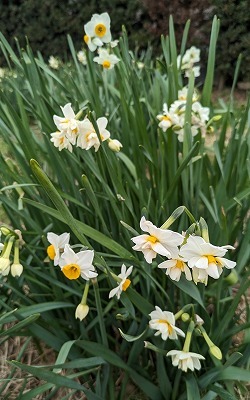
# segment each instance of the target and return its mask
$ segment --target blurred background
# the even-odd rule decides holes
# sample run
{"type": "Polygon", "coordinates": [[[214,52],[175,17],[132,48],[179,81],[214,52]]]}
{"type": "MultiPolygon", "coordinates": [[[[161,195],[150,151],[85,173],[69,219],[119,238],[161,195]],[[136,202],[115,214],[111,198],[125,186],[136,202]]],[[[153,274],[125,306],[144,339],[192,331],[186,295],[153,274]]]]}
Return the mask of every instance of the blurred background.
{"type": "MultiPolygon", "coordinates": [[[[46,61],[51,55],[60,57],[63,61],[67,61],[69,50],[66,35],[71,34],[76,50],[81,50],[83,43],[84,25],[91,17],[93,13],[101,13],[107,11],[111,18],[111,28],[113,39],[117,39],[124,24],[128,32],[131,48],[142,52],[150,44],[155,54],[160,54],[160,36],[168,34],[168,25],[169,15],[173,15],[176,30],[177,44],[179,46],[186,20],[191,19],[191,26],[188,41],[188,47],[194,45],[200,48],[204,60],[206,56],[213,15],[217,15],[221,20],[221,25],[217,50],[217,71],[216,84],[221,88],[231,84],[238,55],[242,53],[243,58],[239,78],[240,84],[249,85],[250,75],[250,0],[160,0],[42,0],[0,0],[0,29],[12,46],[16,47],[16,37],[21,47],[25,47],[26,41],[28,40],[34,52],[40,51],[46,61]]],[[[0,53],[0,67],[4,67],[4,56],[0,53]]]]}

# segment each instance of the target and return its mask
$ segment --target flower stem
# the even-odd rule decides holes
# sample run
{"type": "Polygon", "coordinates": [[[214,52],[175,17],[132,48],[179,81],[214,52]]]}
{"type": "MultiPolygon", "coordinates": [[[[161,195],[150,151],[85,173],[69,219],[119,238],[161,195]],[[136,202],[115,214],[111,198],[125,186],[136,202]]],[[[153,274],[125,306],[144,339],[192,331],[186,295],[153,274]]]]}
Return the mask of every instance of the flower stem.
{"type": "Polygon", "coordinates": [[[194,321],[191,321],[189,325],[184,344],[183,349],[184,352],[189,352],[189,349],[191,341],[192,335],[195,325],[194,321]]]}

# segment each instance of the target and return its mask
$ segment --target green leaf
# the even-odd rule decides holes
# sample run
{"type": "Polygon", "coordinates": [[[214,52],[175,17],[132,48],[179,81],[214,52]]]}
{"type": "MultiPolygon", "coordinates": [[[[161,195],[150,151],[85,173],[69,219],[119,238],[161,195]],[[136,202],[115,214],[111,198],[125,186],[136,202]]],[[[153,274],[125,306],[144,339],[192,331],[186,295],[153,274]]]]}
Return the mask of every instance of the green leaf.
{"type": "Polygon", "coordinates": [[[20,334],[20,330],[27,326],[31,324],[35,321],[40,317],[40,314],[33,314],[23,320],[19,322],[13,326],[3,331],[0,331],[0,337],[3,336],[8,336],[14,334],[12,333],[20,334]]]}
{"type": "Polygon", "coordinates": [[[25,365],[21,363],[16,361],[11,361],[13,362],[9,362],[14,366],[17,367],[27,372],[40,379],[48,382],[53,383],[53,385],[61,387],[65,387],[73,389],[78,390],[86,394],[88,399],[91,400],[103,400],[103,399],[73,380],[67,377],[63,376],[61,376],[53,372],[44,370],[43,368],[36,367],[25,365]]]}
{"type": "Polygon", "coordinates": [[[125,340],[129,342],[133,342],[137,340],[142,338],[148,330],[148,326],[142,333],[136,336],[134,336],[123,333],[123,332],[119,327],[118,329],[121,335],[125,340]]]}

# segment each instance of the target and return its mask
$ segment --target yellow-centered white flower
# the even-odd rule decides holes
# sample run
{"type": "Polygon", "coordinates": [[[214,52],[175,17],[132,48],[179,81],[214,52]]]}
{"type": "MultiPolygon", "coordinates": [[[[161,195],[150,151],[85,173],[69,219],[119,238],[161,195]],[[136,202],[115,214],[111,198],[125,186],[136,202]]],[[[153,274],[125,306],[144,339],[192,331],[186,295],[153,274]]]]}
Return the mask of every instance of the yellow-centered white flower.
{"type": "Polygon", "coordinates": [[[98,53],[99,55],[93,58],[93,61],[98,63],[98,64],[102,65],[104,69],[113,69],[115,64],[117,64],[120,60],[116,55],[112,54],[110,54],[107,50],[103,49],[99,49],[98,53]]]}
{"type": "Polygon", "coordinates": [[[176,118],[174,118],[174,113],[173,115],[168,111],[168,107],[166,103],[164,103],[163,106],[163,114],[158,114],[157,117],[157,119],[161,122],[157,125],[164,131],[162,132],[166,132],[174,123],[177,123],[176,118]]]}
{"type": "Polygon", "coordinates": [[[72,152],[72,146],[70,141],[66,135],[66,132],[64,131],[57,131],[52,133],[51,134],[51,138],[50,140],[54,145],[56,147],[61,151],[61,150],[66,149],[72,152]]]}
{"type": "Polygon", "coordinates": [[[90,51],[94,52],[97,48],[103,46],[103,42],[98,38],[93,37],[93,38],[85,34],[83,38],[84,41],[87,45],[90,51]]]}
{"type": "MultiPolygon", "coordinates": [[[[77,146],[83,149],[88,150],[92,147],[94,147],[95,151],[99,151],[98,150],[100,146],[100,142],[97,133],[94,128],[93,125],[88,118],[86,118],[82,121],[80,121],[79,126],[79,134],[77,140],[77,146]]],[[[106,128],[108,122],[107,118],[103,117],[99,118],[96,121],[100,135],[101,141],[105,141],[106,140],[110,137],[110,133],[106,128]]]]}
{"type": "Polygon", "coordinates": [[[182,330],[175,326],[175,318],[173,313],[168,311],[163,311],[160,307],[156,306],[155,305],[155,310],[150,313],[149,315],[151,319],[149,323],[150,328],[156,330],[155,336],[161,335],[161,336],[163,340],[167,340],[168,338],[174,340],[178,339],[178,335],[185,337],[185,333],[182,330]]]}
{"type": "Polygon", "coordinates": [[[94,250],[86,250],[75,253],[68,243],[66,244],[62,255],[59,261],[59,265],[61,269],[64,274],[68,279],[73,280],[77,279],[81,276],[83,279],[88,280],[97,277],[98,274],[96,273],[93,265],[92,264],[94,256],[94,250]]]}
{"type": "Polygon", "coordinates": [[[190,270],[187,265],[186,263],[187,259],[182,259],[184,258],[176,257],[178,258],[168,260],[163,262],[158,265],[158,268],[165,269],[167,270],[165,272],[172,280],[179,281],[181,277],[181,274],[184,273],[187,280],[191,281],[192,280],[192,276],[190,270]]]}
{"type": "Polygon", "coordinates": [[[130,239],[136,244],[132,247],[136,251],[141,251],[145,258],[148,263],[152,263],[152,260],[159,254],[166,257],[171,258],[177,258],[179,253],[178,246],[182,244],[183,240],[183,236],[178,233],[169,230],[158,228],[151,222],[146,220],[143,215],[140,222],[140,226],[143,231],[148,232],[148,234],[143,234],[130,239]]]}
{"type": "Polygon", "coordinates": [[[50,244],[47,248],[47,253],[50,259],[54,261],[54,265],[57,266],[59,263],[60,257],[64,250],[66,244],[69,244],[70,237],[70,233],[64,233],[60,235],[58,235],[52,232],[48,232],[47,235],[47,240],[48,240],[50,244]]]}
{"type": "Polygon", "coordinates": [[[167,353],[167,356],[171,356],[172,358],[172,362],[173,366],[179,366],[177,367],[185,372],[189,369],[193,372],[196,368],[198,371],[201,367],[200,359],[203,360],[206,358],[197,353],[181,351],[179,350],[172,350],[167,353]]]}
{"type": "Polygon", "coordinates": [[[235,249],[230,245],[218,247],[206,242],[202,237],[198,236],[194,236],[190,235],[187,240],[186,244],[183,245],[180,250],[180,256],[187,259],[188,265],[193,271],[193,278],[196,283],[199,282],[207,283],[208,276],[218,280],[222,272],[224,266],[229,269],[235,268],[236,262],[227,259],[222,257],[226,254],[228,249],[235,249]]]}
{"type": "Polygon", "coordinates": [[[117,287],[111,290],[109,294],[109,298],[111,298],[115,296],[116,295],[119,300],[122,293],[122,292],[127,290],[131,283],[131,280],[127,277],[132,273],[133,267],[134,266],[130,266],[126,271],[126,266],[123,264],[122,263],[121,272],[118,276],[118,277],[120,280],[117,287]]]}
{"type": "Polygon", "coordinates": [[[65,117],[62,117],[55,115],[53,117],[54,122],[57,127],[58,131],[64,131],[71,144],[75,144],[79,129],[79,122],[80,121],[76,120],[76,116],[71,106],[71,103],[67,103],[64,107],[61,107],[62,112],[64,116],[65,117]]]}
{"type": "MultiPolygon", "coordinates": [[[[110,22],[110,18],[107,12],[100,14],[94,14],[91,19],[88,23],[84,25],[85,35],[89,38],[96,38],[103,43],[107,43],[111,42],[110,22]]],[[[86,42],[87,38],[85,36],[84,39],[88,46],[88,41],[86,42]]]]}

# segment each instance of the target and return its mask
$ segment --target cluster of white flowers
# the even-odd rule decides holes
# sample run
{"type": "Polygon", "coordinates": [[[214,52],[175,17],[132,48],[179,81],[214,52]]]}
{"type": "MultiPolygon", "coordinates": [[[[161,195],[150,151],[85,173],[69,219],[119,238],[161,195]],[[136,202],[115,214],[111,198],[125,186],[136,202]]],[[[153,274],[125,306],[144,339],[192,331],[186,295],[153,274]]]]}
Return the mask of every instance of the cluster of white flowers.
{"type": "Polygon", "coordinates": [[[70,102],[63,107],[61,107],[64,116],[62,117],[55,115],[53,117],[54,122],[58,130],[55,132],[51,133],[51,140],[54,144],[60,151],[65,148],[72,152],[74,145],[83,149],[88,150],[94,147],[95,151],[98,151],[101,142],[103,142],[108,139],[108,144],[111,150],[119,152],[122,145],[118,140],[114,139],[115,140],[110,139],[110,132],[106,128],[108,121],[106,117],[99,117],[96,122],[98,128],[99,134],[96,131],[90,120],[86,116],[82,121],[78,120],[71,106],[70,102]],[[100,143],[99,136],[101,141],[100,143]]]}
{"type": "Polygon", "coordinates": [[[195,77],[198,77],[200,74],[200,66],[195,66],[194,64],[198,63],[200,60],[200,49],[199,49],[194,46],[191,47],[191,48],[186,51],[182,58],[181,59],[181,55],[178,55],[177,60],[177,66],[185,73],[185,77],[189,78],[191,74],[191,72],[193,72],[195,77]]]}
{"type": "MultiPolygon", "coordinates": [[[[23,265],[20,263],[19,258],[19,251],[20,243],[22,242],[21,233],[20,231],[15,231],[18,232],[19,239],[18,240],[16,236],[12,236],[8,233],[5,243],[0,243],[0,276],[5,276],[9,275],[10,272],[13,277],[18,277],[22,274],[23,270],[23,265]],[[14,245],[14,253],[13,260],[12,262],[11,255],[12,248],[14,245]]],[[[1,230],[0,232],[0,240],[1,238],[1,230]]],[[[7,230],[8,232],[8,227],[7,230]]]]}
{"type": "Polygon", "coordinates": [[[84,41],[87,45],[90,51],[94,51],[98,48],[98,56],[94,57],[94,61],[103,66],[104,69],[111,69],[121,60],[115,55],[110,53],[110,49],[114,47],[118,44],[118,40],[112,41],[110,26],[110,18],[107,12],[100,14],[94,14],[91,19],[88,23],[84,25],[85,34],[84,37],[84,41]],[[105,44],[109,44],[109,48],[105,49],[100,48],[105,44]]]}
{"type": "Polygon", "coordinates": [[[142,217],[140,223],[141,229],[149,234],[143,234],[130,239],[135,243],[134,250],[143,252],[144,257],[148,263],[152,263],[152,261],[158,254],[168,259],[157,266],[162,269],[166,269],[166,273],[172,280],[179,281],[183,272],[187,280],[193,280],[196,284],[199,282],[206,284],[209,276],[215,279],[219,279],[224,267],[231,269],[235,267],[236,263],[223,257],[226,253],[228,249],[235,249],[230,245],[219,247],[206,242],[202,237],[198,236],[190,235],[186,238],[180,234],[167,229],[162,229],[157,227],[151,222],[142,217]]]}
{"type": "Polygon", "coordinates": [[[47,253],[50,259],[53,260],[55,266],[59,265],[63,273],[68,279],[73,280],[77,279],[81,276],[85,280],[87,281],[98,276],[93,265],[94,251],[92,250],[85,250],[75,253],[69,244],[70,237],[70,233],[65,233],[58,235],[50,231],[47,235],[47,239],[50,244],[47,249],[47,253]]]}
{"type": "Polygon", "coordinates": [[[48,60],[48,62],[49,66],[53,69],[58,70],[60,66],[60,60],[58,58],[51,55],[48,60]]]}
{"type": "MultiPolygon", "coordinates": [[[[165,132],[171,127],[178,136],[178,140],[183,143],[184,137],[184,129],[187,95],[188,90],[185,86],[182,90],[178,91],[178,99],[172,103],[169,109],[166,103],[163,104],[163,113],[156,116],[160,122],[158,126],[165,132]]],[[[209,119],[209,115],[210,111],[208,107],[203,107],[199,101],[198,103],[198,96],[196,92],[194,92],[192,101],[191,118],[191,132],[193,137],[197,135],[199,130],[204,137],[206,130],[206,123],[209,119]]]]}

